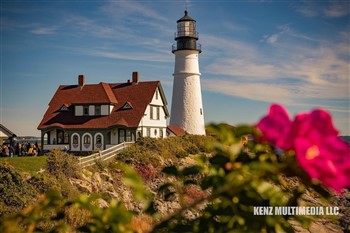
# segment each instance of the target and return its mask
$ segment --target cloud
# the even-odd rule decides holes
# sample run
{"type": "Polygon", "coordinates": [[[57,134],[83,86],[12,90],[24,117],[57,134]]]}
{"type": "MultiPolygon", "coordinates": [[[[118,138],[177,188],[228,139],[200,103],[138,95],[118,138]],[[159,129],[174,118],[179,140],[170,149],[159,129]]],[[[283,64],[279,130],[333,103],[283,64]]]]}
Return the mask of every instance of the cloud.
{"type": "Polygon", "coordinates": [[[229,59],[225,58],[224,59],[220,59],[206,67],[205,70],[207,73],[223,75],[242,77],[250,77],[261,78],[265,79],[268,77],[276,77],[276,69],[273,65],[269,64],[259,64],[254,61],[250,59],[244,58],[243,59],[239,58],[233,58],[229,59]]]}
{"type": "Polygon", "coordinates": [[[145,52],[117,52],[109,50],[96,49],[74,48],[65,48],[69,51],[74,52],[80,54],[99,57],[114,59],[119,59],[136,61],[155,62],[173,62],[173,57],[169,56],[168,52],[160,53],[154,53],[154,51],[150,51],[149,53],[145,52]]]}
{"type": "Polygon", "coordinates": [[[31,31],[32,34],[41,35],[51,35],[56,33],[56,28],[40,27],[38,28],[36,28],[32,30],[31,31]]]}
{"type": "Polygon", "coordinates": [[[314,17],[321,16],[331,18],[342,17],[347,15],[350,14],[350,8],[348,0],[331,0],[333,1],[323,2],[320,4],[316,1],[305,1],[296,7],[296,10],[300,13],[306,17],[314,17]]]}
{"type": "Polygon", "coordinates": [[[279,36],[278,34],[274,34],[272,35],[267,37],[266,42],[270,44],[274,44],[278,40],[279,36]]]}
{"type": "Polygon", "coordinates": [[[325,7],[324,12],[325,16],[330,17],[332,18],[345,16],[349,14],[350,12],[350,5],[349,1],[332,1],[330,5],[326,8],[325,7]]]}
{"type": "MultiPolygon", "coordinates": [[[[209,78],[203,81],[203,87],[207,90],[234,96],[265,102],[282,101],[286,104],[292,105],[301,105],[308,101],[314,101],[310,105],[330,99],[335,100],[348,100],[350,95],[349,90],[349,48],[348,39],[345,32],[340,32],[333,37],[331,41],[323,41],[314,40],[309,36],[295,31],[289,25],[283,25],[279,33],[270,42],[276,41],[283,36],[283,38],[276,46],[270,47],[268,51],[263,47],[257,47],[252,43],[242,42],[220,38],[210,37],[206,38],[211,50],[222,55],[211,62],[204,67],[204,77],[217,76],[213,79],[209,78]],[[303,39],[309,43],[300,43],[300,40],[290,40],[293,38],[303,39]]],[[[348,108],[334,106],[332,109],[340,112],[349,111],[348,108]]],[[[265,40],[268,41],[270,37],[266,36],[265,40]]]]}
{"type": "Polygon", "coordinates": [[[204,79],[202,81],[203,89],[206,90],[220,93],[225,94],[231,96],[235,96],[253,100],[259,100],[265,102],[274,102],[278,100],[282,103],[286,104],[290,104],[292,103],[289,98],[290,97],[290,93],[286,91],[285,87],[274,84],[270,84],[261,82],[253,82],[251,83],[243,81],[240,79],[236,81],[231,79],[230,80],[216,79],[204,79]]]}
{"type": "Polygon", "coordinates": [[[300,13],[306,17],[314,17],[319,15],[319,14],[318,10],[314,6],[309,3],[305,3],[300,6],[299,6],[296,8],[299,13],[300,13]]]}
{"type": "Polygon", "coordinates": [[[137,2],[133,1],[109,1],[108,4],[104,5],[101,9],[112,16],[121,19],[119,18],[124,18],[128,20],[133,20],[134,17],[139,18],[140,16],[155,20],[162,21],[168,21],[168,19],[162,16],[165,14],[160,14],[150,7],[145,4],[141,4],[137,2]]]}

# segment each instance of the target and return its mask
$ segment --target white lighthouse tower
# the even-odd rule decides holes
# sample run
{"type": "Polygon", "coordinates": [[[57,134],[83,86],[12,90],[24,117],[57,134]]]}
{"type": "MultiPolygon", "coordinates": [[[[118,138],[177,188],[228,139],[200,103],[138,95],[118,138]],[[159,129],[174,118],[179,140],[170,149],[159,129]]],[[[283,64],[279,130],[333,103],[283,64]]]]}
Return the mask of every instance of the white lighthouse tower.
{"type": "Polygon", "coordinates": [[[196,31],[196,21],[188,16],[188,12],[185,10],[185,15],[177,21],[177,33],[175,33],[175,38],[176,42],[172,47],[172,51],[175,55],[175,63],[173,89],[171,112],[170,125],[176,125],[184,129],[188,134],[205,135],[205,128],[202,101],[199,66],[198,58],[201,51],[201,47],[199,43],[197,43],[198,38],[198,34],[196,31]]]}

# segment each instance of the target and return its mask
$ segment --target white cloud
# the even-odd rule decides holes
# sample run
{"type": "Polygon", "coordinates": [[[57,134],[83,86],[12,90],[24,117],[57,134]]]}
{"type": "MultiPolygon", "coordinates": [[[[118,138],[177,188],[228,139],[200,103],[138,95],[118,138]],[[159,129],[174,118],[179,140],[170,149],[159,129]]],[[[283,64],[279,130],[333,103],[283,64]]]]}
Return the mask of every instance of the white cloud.
{"type": "Polygon", "coordinates": [[[135,1],[109,1],[108,4],[104,5],[101,9],[106,12],[112,16],[121,19],[119,18],[124,18],[127,20],[132,20],[134,16],[138,17],[142,16],[147,18],[150,19],[163,21],[167,21],[167,17],[166,19],[163,15],[165,14],[160,14],[150,7],[149,8],[146,4],[142,4],[135,1]]]}
{"type": "Polygon", "coordinates": [[[330,17],[332,18],[345,16],[349,14],[350,12],[350,5],[349,1],[332,1],[331,3],[324,11],[325,16],[330,17]]]}
{"type": "Polygon", "coordinates": [[[216,62],[205,67],[205,71],[212,74],[216,74],[232,76],[241,77],[252,77],[265,79],[271,77],[276,77],[276,69],[273,65],[269,64],[258,64],[254,61],[250,59],[244,58],[245,59],[237,58],[233,58],[229,59],[225,58],[224,59],[220,59],[216,61],[216,62]]]}
{"type": "Polygon", "coordinates": [[[270,44],[274,44],[278,40],[279,36],[278,34],[274,34],[272,35],[268,37],[267,36],[266,42],[270,44]]]}
{"type": "Polygon", "coordinates": [[[253,100],[257,100],[267,102],[274,102],[278,101],[284,104],[291,104],[290,98],[290,92],[286,91],[285,87],[274,84],[269,84],[261,82],[255,82],[251,83],[245,82],[240,79],[240,81],[231,80],[213,79],[204,79],[202,81],[203,89],[206,90],[220,93],[232,96],[235,96],[253,100]]]}
{"type": "Polygon", "coordinates": [[[168,52],[160,53],[155,53],[152,51],[148,53],[146,52],[117,52],[108,50],[96,49],[73,48],[72,48],[67,48],[69,51],[74,52],[85,55],[115,59],[120,59],[137,61],[156,62],[173,62],[173,57],[169,56],[168,52]]]}
{"type": "Polygon", "coordinates": [[[331,18],[342,17],[348,15],[350,12],[350,5],[348,0],[331,0],[327,2],[323,2],[323,4],[320,4],[316,1],[305,1],[296,7],[296,10],[300,13],[306,17],[311,17],[322,16],[331,18]]]}
{"type": "MultiPolygon", "coordinates": [[[[303,104],[305,100],[348,99],[350,95],[349,90],[349,46],[347,37],[341,32],[335,36],[337,42],[331,41],[322,41],[312,40],[312,46],[308,43],[300,43],[300,41],[290,40],[288,38],[294,37],[302,38],[309,41],[313,39],[300,33],[296,32],[288,26],[283,26],[283,33],[277,34],[285,38],[281,41],[268,52],[250,43],[211,37],[206,42],[210,42],[211,50],[221,55],[221,56],[203,68],[208,77],[211,75],[220,75],[222,78],[209,79],[204,81],[204,87],[208,90],[255,100],[267,102],[275,101],[280,99],[287,104],[291,104],[298,105],[303,104]]],[[[340,111],[350,111],[345,109],[335,108],[340,111]]],[[[264,38],[267,41],[269,37],[264,38]]]]}
{"type": "Polygon", "coordinates": [[[32,34],[41,35],[51,35],[56,33],[56,28],[54,27],[49,28],[47,27],[40,27],[36,28],[32,30],[31,31],[32,34]]]}
{"type": "Polygon", "coordinates": [[[314,17],[319,15],[319,13],[317,9],[309,2],[310,3],[305,3],[300,6],[297,7],[297,11],[306,17],[314,17]]]}

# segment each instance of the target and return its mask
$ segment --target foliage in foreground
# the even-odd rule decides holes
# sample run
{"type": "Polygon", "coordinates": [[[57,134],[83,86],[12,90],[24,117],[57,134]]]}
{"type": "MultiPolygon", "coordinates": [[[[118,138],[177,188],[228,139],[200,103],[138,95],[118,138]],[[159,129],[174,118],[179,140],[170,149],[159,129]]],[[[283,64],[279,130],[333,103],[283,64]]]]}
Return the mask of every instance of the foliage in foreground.
{"type": "MultiPolygon", "coordinates": [[[[211,125],[210,129],[216,140],[211,146],[212,155],[203,154],[196,165],[185,167],[177,167],[173,165],[164,168],[163,173],[176,178],[174,182],[164,184],[159,189],[159,193],[164,193],[165,201],[178,197],[182,207],[166,216],[160,216],[156,205],[145,190],[143,182],[134,170],[127,166],[123,168],[125,174],[124,182],[134,190],[135,198],[145,204],[141,216],[147,215],[153,226],[146,232],[294,232],[289,220],[297,221],[306,228],[315,217],[311,216],[281,215],[254,215],[254,206],[297,206],[306,205],[301,200],[303,195],[310,192],[320,197],[324,205],[328,205],[331,191],[322,184],[327,185],[340,193],[342,189],[347,187],[347,181],[342,179],[341,185],[334,186],[322,176],[314,177],[320,174],[329,174],[334,175],[338,172],[339,177],[350,177],[342,168],[348,166],[350,161],[346,154],[350,149],[336,139],[334,130],[327,131],[334,145],[325,147],[317,142],[325,142],[323,138],[318,136],[327,128],[317,126],[322,119],[308,115],[302,117],[309,120],[304,122],[297,120],[298,125],[291,126],[289,131],[281,130],[281,122],[293,123],[286,120],[285,113],[272,110],[270,114],[259,123],[258,127],[246,126],[241,126],[234,128],[223,125],[211,125]],[[315,173],[313,169],[314,159],[318,160],[317,165],[322,165],[322,159],[326,159],[325,165],[332,164],[334,169],[329,171],[326,165],[315,173]],[[190,218],[186,215],[187,211],[193,209],[197,210],[198,216],[190,218]],[[293,186],[288,185],[288,178],[298,179],[298,185],[293,186]],[[256,140],[246,141],[241,139],[250,134],[256,140]],[[307,132],[301,133],[300,129],[306,128],[307,132]],[[338,153],[344,157],[338,158],[338,153]],[[278,139],[283,138],[283,143],[278,139]],[[331,160],[337,157],[337,161],[331,160]]],[[[52,222],[53,226],[50,230],[61,232],[135,232],[135,218],[141,214],[127,210],[120,201],[111,200],[110,207],[104,209],[98,208],[94,205],[95,198],[82,195],[69,201],[60,195],[49,192],[36,205],[32,205],[13,215],[5,215],[1,216],[0,232],[33,232],[44,230],[41,226],[45,222],[52,222]],[[73,209],[83,210],[87,219],[80,224],[72,225],[67,221],[69,211],[73,209]]],[[[155,152],[160,148],[156,140],[146,139],[145,143],[155,152]]],[[[130,163],[140,165],[141,155],[141,151],[134,151],[140,154],[135,157],[131,157],[130,163]]]]}

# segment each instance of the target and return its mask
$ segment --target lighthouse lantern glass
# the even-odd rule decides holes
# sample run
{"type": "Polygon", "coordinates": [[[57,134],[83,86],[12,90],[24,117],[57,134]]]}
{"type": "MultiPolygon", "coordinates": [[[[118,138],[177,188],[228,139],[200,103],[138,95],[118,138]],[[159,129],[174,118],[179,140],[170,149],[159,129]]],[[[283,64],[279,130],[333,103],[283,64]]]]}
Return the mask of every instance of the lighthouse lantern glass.
{"type": "Polygon", "coordinates": [[[178,22],[178,36],[195,36],[195,22],[193,21],[180,21],[182,22],[178,22]]]}

